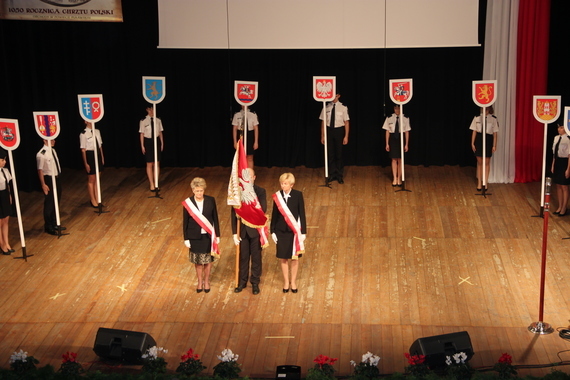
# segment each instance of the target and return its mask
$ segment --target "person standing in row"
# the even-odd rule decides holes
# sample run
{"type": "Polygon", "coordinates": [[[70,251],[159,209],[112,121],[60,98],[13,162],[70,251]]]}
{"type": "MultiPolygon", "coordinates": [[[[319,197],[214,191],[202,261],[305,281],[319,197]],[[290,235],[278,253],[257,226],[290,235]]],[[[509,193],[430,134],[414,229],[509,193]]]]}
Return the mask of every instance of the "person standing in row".
{"type": "Polygon", "coordinates": [[[348,144],[350,126],[349,121],[348,108],[339,102],[340,94],[336,94],[334,100],[326,106],[326,110],[321,111],[320,120],[322,120],[321,127],[321,144],[327,144],[328,160],[328,175],[327,182],[331,182],[335,180],[340,184],[344,184],[343,175],[343,161],[342,154],[343,146],[348,144]],[[325,128],[327,128],[327,139],[325,142],[325,128]]]}
{"type": "MultiPolygon", "coordinates": [[[[489,107],[485,107],[486,111],[485,120],[486,139],[485,142],[485,186],[487,183],[490,171],[490,162],[492,155],[496,150],[497,144],[497,135],[499,128],[498,120],[494,115],[493,105],[489,107]]],[[[482,125],[482,115],[474,117],[470,127],[472,131],[471,146],[477,160],[477,191],[482,191],[483,181],[482,169],[483,165],[483,148],[482,125]]],[[[481,114],[483,109],[481,108],[481,114]]]]}
{"type": "Polygon", "coordinates": [[[553,176],[553,181],[556,185],[556,191],[558,202],[558,208],[553,214],[561,217],[567,215],[567,208],[569,196],[570,174],[570,138],[561,124],[557,126],[558,135],[554,138],[553,145],[553,161],[551,169],[553,176]]]}
{"type": "Polygon", "coordinates": [[[63,230],[67,229],[57,225],[55,202],[52,186],[52,174],[55,179],[58,200],[61,200],[62,189],[59,179],[61,173],[61,169],[56,150],[54,148],[56,141],[55,139],[49,140],[43,140],[44,145],[36,155],[37,167],[38,175],[42,190],[44,194],[44,231],[49,234],[54,235],[58,235],[57,229],[63,230]],[[47,145],[50,144],[51,150],[47,145]]]}
{"type": "Polygon", "coordinates": [[[271,235],[276,245],[276,255],[280,262],[284,280],[283,293],[287,293],[291,289],[292,293],[297,293],[298,289],[296,281],[298,271],[299,259],[304,252],[304,244],[307,229],[303,195],[301,191],[294,190],[295,178],[292,173],[285,173],[280,176],[279,181],[282,190],[276,192],[273,196],[274,204],[270,228],[271,235]]]}
{"type": "Polygon", "coordinates": [[[16,251],[11,248],[8,240],[9,226],[9,222],[10,216],[15,216],[14,199],[12,196],[12,190],[10,186],[10,182],[13,178],[7,168],[5,168],[7,156],[7,152],[3,149],[0,148],[0,228],[0,247],[3,255],[9,255],[16,251]]]}
{"type": "MultiPolygon", "coordinates": [[[[254,168],[254,158],[253,160],[254,152],[258,149],[259,129],[259,123],[257,114],[251,111],[247,107],[247,144],[246,148],[248,168],[254,168]]],[[[234,149],[237,149],[237,144],[240,137],[243,136],[246,111],[246,107],[242,105],[242,110],[234,114],[232,122],[233,128],[233,134],[234,149]]]]}
{"type": "Polygon", "coordinates": [[[210,293],[210,275],[212,263],[215,257],[219,257],[219,251],[220,233],[218,217],[215,198],[204,194],[206,187],[206,182],[203,178],[197,177],[191,181],[191,188],[194,195],[182,202],[184,207],[183,214],[183,226],[184,244],[189,250],[189,259],[195,266],[198,281],[197,292],[210,293]]]}
{"type": "Polygon", "coordinates": [[[86,128],[84,130],[80,135],[80,148],[82,156],[83,164],[88,176],[87,188],[90,199],[90,205],[94,208],[98,208],[97,187],[96,178],[95,151],[95,144],[98,148],[98,164],[99,172],[103,171],[104,159],[101,135],[99,130],[93,128],[93,123],[85,121],[86,128]]]}
{"type": "MultiPolygon", "coordinates": [[[[255,296],[260,293],[259,285],[262,272],[262,247],[259,230],[246,225],[242,219],[239,220],[240,234],[237,234],[238,223],[238,219],[234,208],[232,206],[231,215],[231,219],[233,238],[235,245],[240,245],[239,268],[239,281],[238,285],[234,290],[235,293],[240,293],[247,285],[248,279],[252,286],[252,292],[255,296]],[[251,264],[251,278],[250,275],[250,262],[251,264]]],[[[264,213],[267,211],[266,190],[257,185],[253,184],[253,190],[257,196],[260,206],[264,213]]],[[[252,184],[255,180],[255,171],[251,168],[247,168],[252,184]]]]}
{"type": "Polygon", "coordinates": [[[140,121],[139,127],[140,141],[141,149],[146,161],[146,171],[150,186],[150,191],[156,191],[155,184],[155,178],[154,173],[155,167],[154,140],[159,138],[160,142],[157,141],[157,165],[156,169],[159,176],[160,172],[160,166],[161,154],[164,148],[163,127],[161,120],[159,118],[154,118],[154,110],[152,105],[150,105],[146,108],[147,116],[140,121]],[[157,128],[154,127],[154,120],[156,119],[157,128]]]}
{"type": "Polygon", "coordinates": [[[391,159],[391,163],[393,178],[392,185],[393,187],[402,186],[402,165],[401,142],[401,132],[403,132],[404,138],[404,152],[408,152],[409,136],[409,131],[411,130],[409,118],[404,115],[400,115],[401,111],[400,105],[393,105],[394,112],[391,116],[387,117],[382,128],[385,130],[385,148],[391,159]]]}

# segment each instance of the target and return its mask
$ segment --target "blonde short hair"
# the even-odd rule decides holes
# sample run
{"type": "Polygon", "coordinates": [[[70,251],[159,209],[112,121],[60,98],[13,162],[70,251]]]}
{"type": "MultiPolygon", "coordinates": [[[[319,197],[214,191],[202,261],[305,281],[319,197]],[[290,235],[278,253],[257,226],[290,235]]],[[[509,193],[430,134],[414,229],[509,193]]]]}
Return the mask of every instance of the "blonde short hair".
{"type": "Polygon", "coordinates": [[[192,190],[199,187],[204,189],[205,190],[207,186],[206,183],[206,182],[203,178],[199,177],[195,177],[191,182],[191,186],[192,190]]]}
{"type": "Polygon", "coordinates": [[[293,174],[291,173],[284,173],[279,177],[279,181],[280,183],[284,181],[288,180],[290,184],[294,184],[295,182],[295,178],[293,174]]]}

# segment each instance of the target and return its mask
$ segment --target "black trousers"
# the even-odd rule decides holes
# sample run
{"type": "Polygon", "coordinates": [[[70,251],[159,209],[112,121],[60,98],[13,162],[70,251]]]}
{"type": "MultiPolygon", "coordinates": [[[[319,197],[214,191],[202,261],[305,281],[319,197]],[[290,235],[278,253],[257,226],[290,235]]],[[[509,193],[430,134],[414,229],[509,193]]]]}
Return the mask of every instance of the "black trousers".
{"type": "Polygon", "coordinates": [[[262,250],[259,236],[255,237],[251,237],[247,234],[245,234],[240,243],[239,277],[239,286],[245,287],[249,280],[252,285],[259,285],[262,272],[262,250]],[[251,263],[251,278],[250,275],[250,261],[251,263]]]}
{"type": "Polygon", "coordinates": [[[343,164],[342,155],[343,143],[345,132],[344,126],[336,128],[327,127],[327,138],[328,160],[328,168],[329,178],[343,179],[343,164]]]}
{"type": "MultiPolygon", "coordinates": [[[[53,193],[53,185],[51,176],[44,176],[44,182],[50,189],[47,195],[44,194],[44,225],[45,229],[55,230],[57,225],[56,217],[55,204],[53,193]]],[[[56,182],[58,201],[59,202],[61,201],[61,197],[62,191],[58,177],[56,177],[56,182]]]]}

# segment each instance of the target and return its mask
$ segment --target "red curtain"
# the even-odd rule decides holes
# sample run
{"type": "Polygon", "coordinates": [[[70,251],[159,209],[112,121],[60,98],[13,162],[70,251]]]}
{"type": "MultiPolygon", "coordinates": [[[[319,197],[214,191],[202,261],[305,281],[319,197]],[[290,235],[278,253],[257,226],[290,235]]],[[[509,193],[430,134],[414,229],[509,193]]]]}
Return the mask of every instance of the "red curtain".
{"type": "Polygon", "coordinates": [[[537,122],[533,115],[533,95],[547,95],[548,60],[549,40],[550,0],[520,0],[519,7],[517,51],[516,129],[515,146],[515,182],[529,182],[541,180],[542,173],[543,141],[544,124],[537,122]]]}

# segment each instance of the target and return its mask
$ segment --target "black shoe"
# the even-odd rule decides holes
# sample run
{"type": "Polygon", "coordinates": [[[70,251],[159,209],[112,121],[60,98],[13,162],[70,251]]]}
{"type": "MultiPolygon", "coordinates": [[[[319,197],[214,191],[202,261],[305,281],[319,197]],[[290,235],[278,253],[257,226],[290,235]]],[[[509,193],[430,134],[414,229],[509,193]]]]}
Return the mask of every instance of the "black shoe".
{"type": "Polygon", "coordinates": [[[11,254],[10,250],[6,251],[4,251],[0,249],[2,251],[2,255],[9,255],[11,254]]]}
{"type": "Polygon", "coordinates": [[[288,293],[289,291],[288,287],[287,289],[283,288],[283,293],[288,293]]]}
{"type": "Polygon", "coordinates": [[[53,235],[57,236],[58,234],[56,230],[54,229],[49,228],[45,228],[44,231],[49,234],[52,235],[53,235]]]}
{"type": "Polygon", "coordinates": [[[558,215],[561,213],[557,211],[552,213],[554,215],[558,215]]]}
{"type": "Polygon", "coordinates": [[[252,292],[255,296],[256,295],[260,293],[260,289],[258,285],[256,284],[252,284],[252,292]]]}
{"type": "Polygon", "coordinates": [[[297,293],[298,291],[298,289],[291,289],[292,293],[297,293]]]}
{"type": "Polygon", "coordinates": [[[206,293],[209,293],[211,289],[204,289],[205,294],[206,293]]]}
{"type": "Polygon", "coordinates": [[[57,225],[56,230],[58,230],[62,231],[67,229],[67,228],[62,226],[58,226],[57,225]]]}
{"type": "Polygon", "coordinates": [[[344,184],[344,182],[343,178],[338,178],[337,181],[339,184],[344,184]]]}
{"type": "Polygon", "coordinates": [[[239,286],[234,289],[234,293],[240,293],[244,288],[244,286],[240,286],[242,285],[239,286]]]}

